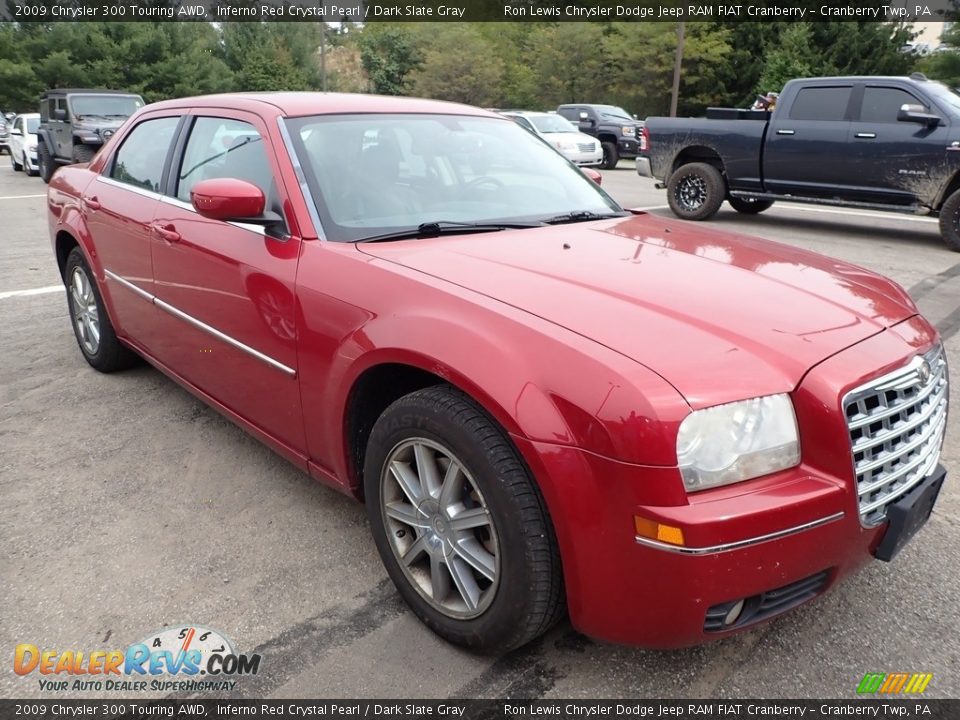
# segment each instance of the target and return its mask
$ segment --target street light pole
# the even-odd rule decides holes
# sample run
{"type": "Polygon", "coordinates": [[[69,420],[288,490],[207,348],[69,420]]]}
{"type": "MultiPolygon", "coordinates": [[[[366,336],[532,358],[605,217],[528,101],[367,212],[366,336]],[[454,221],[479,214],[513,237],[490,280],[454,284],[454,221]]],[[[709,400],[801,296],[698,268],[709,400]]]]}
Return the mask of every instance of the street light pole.
{"type": "Polygon", "coordinates": [[[685,30],[685,22],[679,22],[677,26],[677,43],[675,56],[671,102],[670,117],[676,117],[678,106],[680,82],[683,53],[685,30]]]}

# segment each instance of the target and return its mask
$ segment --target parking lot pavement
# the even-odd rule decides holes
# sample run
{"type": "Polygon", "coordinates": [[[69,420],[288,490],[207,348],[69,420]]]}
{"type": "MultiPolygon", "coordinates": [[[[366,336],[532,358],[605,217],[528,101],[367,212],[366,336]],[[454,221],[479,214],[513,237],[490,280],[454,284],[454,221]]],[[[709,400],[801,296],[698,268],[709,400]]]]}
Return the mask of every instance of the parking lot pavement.
{"type": "MultiPolygon", "coordinates": [[[[826,596],[757,630],[702,647],[677,652],[655,652],[595,643],[562,624],[530,646],[500,659],[475,657],[444,644],[418,623],[392,590],[373,547],[362,507],[311,480],[148,366],[108,377],[88,369],[74,343],[47,236],[42,181],[14,172],[0,159],[0,311],[4,320],[0,345],[0,562],[5,598],[0,614],[0,697],[41,697],[37,679],[14,676],[10,660],[16,643],[85,651],[124,647],[163,626],[191,622],[220,629],[243,651],[263,654],[261,673],[238,683],[237,695],[248,697],[768,697],[851,697],[864,672],[933,672],[928,697],[960,697],[960,646],[955,642],[960,604],[960,495],[957,477],[949,478],[931,521],[892,564],[874,563],[826,596]]],[[[942,329],[952,367],[960,367],[960,255],[947,251],[930,219],[776,205],[764,215],[744,218],[725,207],[709,226],[759,235],[855,262],[890,275],[912,290],[925,313],[942,329]]],[[[604,173],[603,187],[626,205],[666,215],[664,193],[625,167],[604,173]]],[[[957,413],[952,414],[943,455],[948,470],[960,469],[957,413]]]]}

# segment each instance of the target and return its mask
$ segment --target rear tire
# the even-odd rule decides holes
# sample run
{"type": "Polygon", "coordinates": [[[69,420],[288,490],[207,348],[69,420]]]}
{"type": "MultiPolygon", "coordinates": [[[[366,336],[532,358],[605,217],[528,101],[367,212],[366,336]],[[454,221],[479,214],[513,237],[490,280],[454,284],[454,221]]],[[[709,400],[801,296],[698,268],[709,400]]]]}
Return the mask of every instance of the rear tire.
{"type": "Polygon", "coordinates": [[[608,141],[600,143],[603,151],[603,159],[600,167],[603,169],[615,169],[619,161],[619,153],[616,143],[608,141]]]}
{"type": "Polygon", "coordinates": [[[727,200],[731,207],[740,214],[753,215],[761,213],[768,209],[774,204],[773,200],[760,199],[755,198],[729,197],[727,200]]]}
{"type": "Polygon", "coordinates": [[[54,161],[45,143],[41,141],[38,145],[38,159],[39,173],[42,179],[45,183],[49,183],[54,171],[54,161]]]}
{"type": "Polygon", "coordinates": [[[439,384],[402,397],[382,412],[371,433],[364,462],[364,491],[372,533],[384,565],[402,597],[426,626],[448,641],[483,653],[503,653],[527,643],[550,628],[564,613],[561,565],[554,532],[542,496],[505,432],[466,396],[452,387],[439,384]]]}
{"type": "Polygon", "coordinates": [[[119,342],[111,323],[94,277],[80,248],[75,246],[68,256],[64,273],[67,290],[67,302],[74,333],[85,360],[96,370],[107,373],[127,368],[137,363],[137,355],[119,342]]]}
{"type": "Polygon", "coordinates": [[[685,220],[702,221],[710,218],[718,211],[727,195],[726,183],[720,171],[715,167],[707,163],[690,163],[680,167],[670,177],[668,183],[668,202],[671,209],[677,216],[685,220]]]}
{"type": "Polygon", "coordinates": [[[960,189],[949,196],[940,209],[939,218],[939,225],[942,237],[949,248],[954,251],[960,252],[960,189]]]}
{"type": "Polygon", "coordinates": [[[72,158],[73,163],[88,163],[93,159],[98,149],[83,144],[74,146],[72,158]]]}

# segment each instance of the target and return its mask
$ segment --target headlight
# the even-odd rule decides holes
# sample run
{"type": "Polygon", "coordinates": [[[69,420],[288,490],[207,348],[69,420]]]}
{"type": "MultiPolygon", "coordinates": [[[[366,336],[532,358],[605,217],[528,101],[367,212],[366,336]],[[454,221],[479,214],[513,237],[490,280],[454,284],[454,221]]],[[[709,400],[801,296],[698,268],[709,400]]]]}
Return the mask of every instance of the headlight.
{"type": "Polygon", "coordinates": [[[32,144],[28,146],[28,148],[29,152],[34,153],[37,151],[37,146],[36,144],[32,144]]]}
{"type": "Polygon", "coordinates": [[[635,135],[635,127],[625,126],[621,128],[622,136],[629,136],[631,137],[635,135]]]}
{"type": "Polygon", "coordinates": [[[679,466],[685,487],[691,492],[750,479],[795,466],[800,462],[799,438],[793,405],[788,395],[780,394],[726,404],[692,412],[681,424],[677,439],[677,453],[679,466]]]}

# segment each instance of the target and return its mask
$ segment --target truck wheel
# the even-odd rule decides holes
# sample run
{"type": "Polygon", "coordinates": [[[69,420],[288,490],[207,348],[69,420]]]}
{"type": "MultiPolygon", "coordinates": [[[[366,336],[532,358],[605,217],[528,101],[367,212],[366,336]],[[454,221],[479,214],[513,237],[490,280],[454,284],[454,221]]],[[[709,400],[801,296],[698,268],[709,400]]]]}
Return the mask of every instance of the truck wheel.
{"type": "Polygon", "coordinates": [[[97,148],[93,148],[87,145],[75,145],[73,151],[72,159],[73,163],[87,163],[91,161],[97,152],[97,148]]]}
{"type": "Polygon", "coordinates": [[[10,153],[11,164],[13,171],[17,172],[23,169],[21,164],[16,161],[15,156],[11,148],[10,153]]]}
{"type": "Polygon", "coordinates": [[[615,143],[607,141],[608,142],[602,142],[601,145],[603,152],[603,158],[601,168],[606,169],[614,169],[617,165],[619,161],[619,152],[615,143]]]}
{"type": "Polygon", "coordinates": [[[45,143],[41,142],[38,145],[38,160],[39,172],[41,177],[45,183],[49,183],[54,170],[54,162],[45,143]]]}
{"type": "Polygon", "coordinates": [[[363,473],[366,506],[376,547],[399,593],[425,625],[450,642],[484,653],[503,653],[527,643],[550,628],[564,612],[561,565],[555,536],[542,496],[505,432],[462,392],[440,384],[406,395],[389,406],[374,424],[367,447],[363,473]]]}
{"type": "Polygon", "coordinates": [[[727,192],[725,180],[718,169],[708,163],[690,163],[680,167],[671,175],[668,184],[668,202],[672,211],[682,219],[699,221],[708,219],[716,213],[725,199],[727,192]]]}
{"type": "Polygon", "coordinates": [[[727,200],[731,207],[739,213],[753,215],[761,213],[768,209],[774,204],[774,200],[767,200],[755,198],[729,197],[727,200]]]}
{"type": "Polygon", "coordinates": [[[960,252],[960,189],[949,196],[942,206],[939,213],[939,225],[942,237],[950,249],[960,252]]]}

